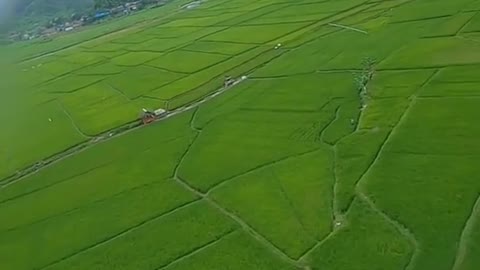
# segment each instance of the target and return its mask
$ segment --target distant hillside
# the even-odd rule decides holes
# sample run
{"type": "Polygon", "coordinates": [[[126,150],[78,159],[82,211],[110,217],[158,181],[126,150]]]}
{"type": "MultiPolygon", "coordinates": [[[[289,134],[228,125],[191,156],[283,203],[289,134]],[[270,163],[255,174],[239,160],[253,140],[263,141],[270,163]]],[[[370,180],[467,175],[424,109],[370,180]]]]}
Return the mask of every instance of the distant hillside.
{"type": "Polygon", "coordinates": [[[10,31],[23,31],[34,27],[39,24],[43,24],[56,17],[68,17],[75,13],[79,13],[88,12],[88,10],[93,10],[94,4],[94,0],[0,0],[0,9],[4,9],[0,13],[0,34],[4,34],[10,31]]]}

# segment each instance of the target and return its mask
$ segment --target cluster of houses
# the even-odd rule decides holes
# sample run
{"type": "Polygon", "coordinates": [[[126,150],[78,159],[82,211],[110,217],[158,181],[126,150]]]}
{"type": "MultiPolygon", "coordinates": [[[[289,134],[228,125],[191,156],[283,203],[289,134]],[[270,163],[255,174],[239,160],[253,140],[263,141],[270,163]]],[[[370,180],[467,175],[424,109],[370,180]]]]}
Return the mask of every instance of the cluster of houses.
{"type": "Polygon", "coordinates": [[[159,6],[165,4],[167,0],[161,0],[151,1],[140,0],[138,1],[128,2],[113,8],[108,9],[98,10],[92,15],[83,15],[85,16],[72,15],[70,19],[66,21],[56,18],[52,20],[45,26],[38,26],[33,30],[26,32],[14,32],[9,35],[9,39],[13,41],[30,40],[38,38],[47,38],[60,32],[70,32],[82,26],[100,22],[111,17],[118,17],[128,15],[141,9],[145,6],[145,1],[152,6],[159,6]]]}

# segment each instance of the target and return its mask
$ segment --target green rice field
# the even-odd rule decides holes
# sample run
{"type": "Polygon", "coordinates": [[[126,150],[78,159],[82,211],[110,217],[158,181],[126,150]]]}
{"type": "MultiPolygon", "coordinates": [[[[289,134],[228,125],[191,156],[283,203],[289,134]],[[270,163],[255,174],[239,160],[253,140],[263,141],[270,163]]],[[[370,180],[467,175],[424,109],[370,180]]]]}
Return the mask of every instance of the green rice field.
{"type": "Polygon", "coordinates": [[[0,45],[1,88],[0,102],[0,270],[390,270],[480,270],[480,4],[480,0],[214,0],[202,1],[172,0],[162,6],[48,39],[0,45]],[[142,110],[164,109],[167,116],[147,126],[141,123],[142,110]],[[233,86],[224,86],[226,76],[234,80],[233,86]]]}

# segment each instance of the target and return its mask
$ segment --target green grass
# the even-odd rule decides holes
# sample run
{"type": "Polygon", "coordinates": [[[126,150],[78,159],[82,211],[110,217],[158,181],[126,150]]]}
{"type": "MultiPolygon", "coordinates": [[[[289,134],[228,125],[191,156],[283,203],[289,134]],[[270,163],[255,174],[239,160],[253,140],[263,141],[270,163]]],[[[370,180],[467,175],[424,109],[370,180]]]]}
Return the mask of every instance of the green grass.
{"type": "Polygon", "coordinates": [[[2,234],[2,240],[0,240],[0,254],[6,255],[8,254],[15,255],[2,257],[2,264],[9,269],[25,269],[40,268],[56,261],[61,258],[70,256],[88,247],[93,243],[100,243],[124,231],[140,224],[145,220],[151,219],[164,214],[195,199],[193,195],[182,188],[172,180],[160,180],[156,179],[150,184],[127,190],[119,194],[82,207],[77,210],[63,214],[21,229],[2,234]],[[35,250],[36,256],[31,256],[35,250]],[[25,249],[26,245],[30,248],[25,249]]]}
{"type": "Polygon", "coordinates": [[[4,123],[0,137],[0,141],[3,146],[2,149],[3,155],[0,167],[0,175],[2,178],[14,173],[17,170],[40,160],[73,144],[79,143],[87,139],[78,133],[67,116],[56,102],[49,102],[25,111],[15,113],[15,117],[25,117],[26,121],[10,121],[4,123]],[[32,130],[35,130],[35,135],[31,134],[32,130]],[[50,123],[49,119],[53,120],[50,123]]]}
{"type": "MultiPolygon", "coordinates": [[[[302,111],[319,111],[326,103],[332,99],[355,96],[357,92],[354,87],[353,76],[349,74],[316,74],[312,75],[304,75],[278,79],[272,79],[253,81],[262,93],[255,101],[245,106],[246,108],[259,109],[302,111]],[[335,83],[336,88],[329,87],[335,83]],[[300,108],[298,104],[303,104],[300,108]]],[[[252,74],[255,77],[257,73],[252,74]]]]}
{"type": "Polygon", "coordinates": [[[472,0],[447,1],[440,1],[428,0],[426,1],[416,2],[411,2],[404,5],[396,9],[393,16],[392,21],[396,22],[400,22],[416,20],[422,20],[444,16],[454,15],[456,13],[470,2],[472,2],[472,0]]]}
{"type": "Polygon", "coordinates": [[[220,55],[207,53],[196,52],[182,51],[178,50],[167,54],[161,57],[147,63],[147,64],[152,66],[169,70],[176,72],[189,73],[194,73],[207,68],[228,59],[228,57],[220,55]]]}
{"type": "Polygon", "coordinates": [[[422,99],[418,100],[408,113],[400,128],[395,135],[395,140],[388,147],[389,151],[402,152],[410,152],[422,154],[436,154],[451,155],[474,154],[476,149],[477,139],[480,134],[480,130],[476,123],[475,115],[478,115],[480,109],[477,104],[477,99],[473,99],[458,97],[451,98],[429,99],[422,99]],[[452,119],[463,119],[460,121],[456,121],[452,119]],[[431,133],[439,135],[431,136],[431,133]]]}
{"type": "Polygon", "coordinates": [[[373,99],[378,98],[387,98],[402,97],[406,98],[416,93],[421,86],[428,81],[429,78],[434,75],[435,70],[428,70],[409,71],[381,71],[374,74],[373,80],[368,83],[368,93],[373,99]]]}
{"type": "Polygon", "coordinates": [[[297,259],[319,240],[326,236],[331,231],[331,210],[330,206],[332,185],[333,185],[331,163],[332,155],[327,149],[319,151],[280,162],[239,177],[213,191],[212,197],[222,205],[231,210],[244,220],[257,231],[290,256],[297,259]],[[297,175],[296,171],[303,171],[302,176],[297,175]],[[293,230],[296,234],[289,234],[293,230]]]}
{"type": "Polygon", "coordinates": [[[291,23],[293,24],[273,25],[247,26],[239,26],[233,27],[215,34],[210,35],[203,39],[207,41],[228,42],[262,44],[266,43],[282,36],[288,34],[308,25],[304,23],[291,23]],[[253,35],[250,33],[254,33],[253,35]]]}
{"type": "Polygon", "coordinates": [[[208,89],[213,92],[223,85],[224,77],[228,71],[249,61],[260,55],[268,50],[268,48],[262,47],[257,48],[246,52],[228,60],[216,65],[186,77],[182,79],[151,92],[148,96],[150,96],[161,99],[168,100],[193,90],[207,83],[213,79],[221,76],[221,81],[219,86],[208,89]]]}
{"type": "MultiPolygon", "coordinates": [[[[477,158],[469,156],[450,156],[430,154],[398,154],[385,152],[367,176],[365,187],[376,203],[393,218],[403,224],[413,232],[421,248],[415,263],[415,269],[451,269],[455,258],[457,242],[466,220],[471,212],[469,208],[478,197],[478,184],[471,176],[479,173],[475,166],[471,166],[477,158]],[[451,169],[451,164],[455,164],[455,169],[451,169]],[[441,233],[442,237],[438,237],[441,233]]],[[[413,143],[420,144],[419,140],[411,139],[413,143]]],[[[399,143],[396,139],[392,144],[399,143]]],[[[399,134],[395,136],[403,136],[399,134]]]]}
{"type": "Polygon", "coordinates": [[[117,66],[110,62],[105,62],[107,63],[101,63],[97,65],[89,66],[81,69],[75,72],[75,74],[82,75],[113,75],[118,74],[125,70],[126,69],[125,67],[117,66]]]}
{"type": "Polygon", "coordinates": [[[239,174],[245,173],[257,167],[292,156],[317,149],[316,133],[327,123],[326,115],[319,113],[294,113],[288,112],[284,113],[241,110],[209,124],[207,129],[203,132],[192,147],[179,170],[180,176],[194,186],[204,191],[219,183],[239,174]],[[226,153],[224,149],[235,142],[235,147],[230,147],[226,153]],[[267,141],[263,140],[264,137],[269,137],[267,141]]]}
{"type": "Polygon", "coordinates": [[[337,143],[336,172],[337,181],[336,198],[339,211],[346,212],[349,208],[355,196],[355,187],[361,177],[372,163],[380,147],[387,136],[388,130],[379,130],[381,129],[372,131],[364,130],[358,131],[344,138],[337,143]]]}
{"type": "Polygon", "coordinates": [[[71,93],[96,83],[104,79],[103,76],[92,75],[80,76],[73,75],[69,76],[65,76],[50,82],[44,85],[40,86],[40,91],[43,91],[51,93],[71,93]]]}
{"type": "Polygon", "coordinates": [[[146,52],[130,52],[128,53],[127,53],[111,59],[111,62],[115,64],[115,65],[124,66],[137,66],[154,59],[159,57],[163,55],[162,53],[146,52]]]}
{"type": "Polygon", "coordinates": [[[0,46],[2,80],[0,92],[0,263],[7,270],[48,269],[126,269],[159,270],[206,269],[451,270],[457,260],[458,270],[478,269],[478,217],[471,209],[479,197],[478,166],[480,129],[478,125],[480,75],[479,0],[424,0],[420,1],[314,0],[220,0],[202,1],[198,7],[180,9],[188,0],[177,1],[50,38],[0,46]],[[138,124],[142,108],[175,110],[220,90],[227,75],[235,78],[248,75],[246,80],[190,110],[99,143],[91,137],[134,120],[138,124]],[[90,146],[17,181],[2,180],[21,169],[87,140],[90,146]],[[367,58],[374,61],[366,95],[359,95],[357,79],[367,58]],[[328,23],[351,26],[367,33],[337,27],[328,23]],[[205,193],[206,198],[200,198],[192,188],[205,193]]]}
{"type": "Polygon", "coordinates": [[[85,133],[91,135],[95,135],[138,118],[141,110],[127,98],[111,87],[104,83],[98,83],[61,97],[60,101],[63,105],[78,127],[85,133]]]}
{"type": "Polygon", "coordinates": [[[464,29],[462,29],[462,32],[468,33],[469,32],[476,32],[480,31],[480,14],[477,12],[470,22],[466,25],[464,29]]]}
{"type": "Polygon", "coordinates": [[[367,107],[363,111],[362,115],[360,119],[360,128],[370,129],[377,128],[391,128],[395,126],[399,121],[401,117],[409,105],[410,100],[403,98],[385,98],[383,99],[374,99],[369,101],[367,107]]]}
{"type": "Polygon", "coordinates": [[[145,66],[136,67],[130,68],[119,74],[109,77],[105,82],[112,87],[131,99],[147,94],[151,91],[161,87],[181,78],[185,75],[145,66]]]}
{"type": "Polygon", "coordinates": [[[456,34],[465,27],[465,26],[471,19],[476,14],[471,12],[462,13],[456,14],[451,17],[447,17],[443,22],[436,26],[432,28],[429,32],[425,34],[425,37],[446,36],[452,36],[456,34]]]}
{"type": "Polygon", "coordinates": [[[252,239],[252,237],[243,232],[238,231],[224,237],[218,242],[204,250],[169,266],[165,269],[172,270],[189,270],[194,264],[195,268],[200,270],[219,269],[228,265],[229,269],[234,270],[252,269],[265,270],[279,270],[296,269],[296,268],[282,261],[260,244],[252,239]]]}
{"type": "Polygon", "coordinates": [[[176,163],[188,144],[190,138],[185,136],[176,140],[164,143],[162,148],[157,147],[134,153],[139,162],[131,162],[131,157],[123,156],[113,161],[70,178],[62,179],[56,183],[23,195],[14,200],[7,201],[0,205],[2,220],[6,220],[0,226],[0,232],[31,225],[43,220],[58,216],[107,198],[124,191],[171,177],[176,163]],[[163,164],[157,164],[157,159],[163,159],[163,164]]]}
{"type": "MultiPolygon", "coordinates": [[[[188,136],[192,133],[188,124],[192,114],[186,113],[174,119],[169,120],[137,130],[87,149],[75,155],[69,156],[60,162],[48,167],[29,177],[12,185],[3,187],[0,193],[0,201],[2,202],[40,190],[75,177],[79,177],[91,171],[109,164],[115,161],[122,160],[128,162],[127,157],[136,156],[146,151],[156,145],[167,145],[178,138],[188,136]],[[162,133],[162,138],[157,140],[153,144],[150,138],[162,133]]],[[[167,173],[163,178],[172,176],[167,173]]],[[[158,155],[162,155],[161,151],[158,155]]]]}
{"type": "Polygon", "coordinates": [[[352,101],[348,101],[343,103],[338,107],[338,111],[335,118],[331,124],[326,128],[323,134],[322,140],[330,145],[334,145],[340,140],[346,136],[354,132],[359,113],[360,113],[360,104],[359,100],[354,100],[352,101]]]}
{"type": "Polygon", "coordinates": [[[185,49],[193,51],[212,53],[217,53],[229,55],[237,55],[246,51],[253,48],[255,46],[253,45],[236,43],[232,43],[212,42],[199,41],[185,47],[183,48],[185,49]]]}
{"type": "Polygon", "coordinates": [[[155,38],[142,43],[128,46],[128,50],[131,51],[140,52],[144,51],[145,52],[166,52],[184,44],[185,42],[184,40],[180,39],[173,38],[169,39],[157,39],[155,38]]]}
{"type": "Polygon", "coordinates": [[[349,269],[355,270],[368,269],[376,270],[391,269],[403,269],[408,262],[413,250],[411,244],[400,234],[398,230],[371,209],[363,202],[355,200],[350,211],[347,216],[348,224],[334,235],[318,248],[314,250],[309,259],[311,261],[312,269],[330,269],[334,270],[349,269]]]}
{"type": "Polygon", "coordinates": [[[208,244],[233,231],[235,227],[233,223],[203,201],[153,220],[142,225],[131,233],[122,235],[114,240],[103,245],[92,248],[78,256],[61,262],[46,269],[117,269],[121,267],[125,269],[157,269],[167,265],[172,261],[208,244]]]}
{"type": "Polygon", "coordinates": [[[380,66],[382,68],[387,68],[391,69],[396,68],[413,68],[436,67],[441,67],[449,65],[463,65],[480,63],[480,59],[475,52],[480,46],[480,44],[469,40],[450,37],[452,38],[438,38],[420,39],[404,47],[386,59],[380,66]]]}

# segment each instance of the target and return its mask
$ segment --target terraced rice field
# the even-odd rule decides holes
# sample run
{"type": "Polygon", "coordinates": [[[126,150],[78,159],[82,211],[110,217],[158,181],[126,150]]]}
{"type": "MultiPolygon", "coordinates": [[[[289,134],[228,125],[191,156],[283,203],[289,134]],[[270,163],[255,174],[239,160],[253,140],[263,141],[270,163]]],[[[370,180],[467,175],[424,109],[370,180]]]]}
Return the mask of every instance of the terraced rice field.
{"type": "Polygon", "coordinates": [[[475,270],[480,268],[480,125],[480,0],[313,0],[285,1],[209,0],[192,9],[180,8],[189,1],[177,0],[162,7],[51,40],[11,45],[0,49],[11,61],[5,71],[4,89],[0,93],[0,200],[0,270],[126,269],[161,270],[206,269],[433,270],[475,270]],[[114,136],[118,129],[137,122],[142,108],[162,108],[175,113],[161,121],[114,136]],[[246,78],[233,87],[221,90],[226,75],[246,78]],[[24,169],[36,163],[38,169],[23,176],[24,169]],[[41,163],[54,154],[59,158],[47,165],[41,163]]]}

